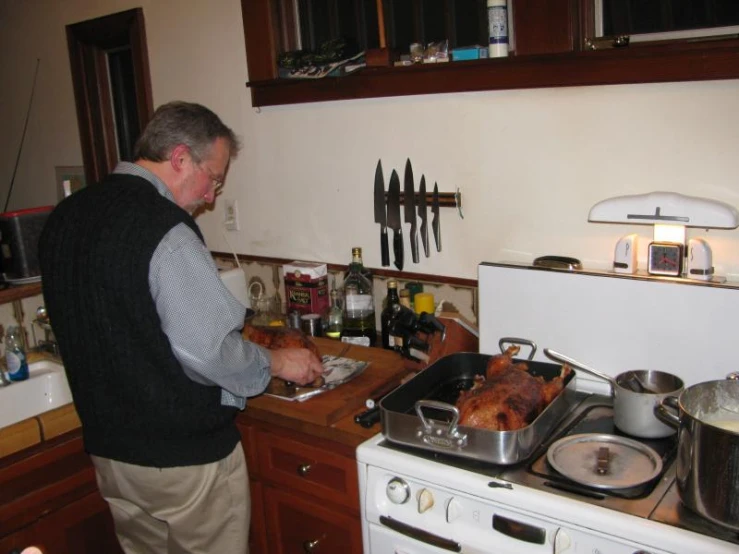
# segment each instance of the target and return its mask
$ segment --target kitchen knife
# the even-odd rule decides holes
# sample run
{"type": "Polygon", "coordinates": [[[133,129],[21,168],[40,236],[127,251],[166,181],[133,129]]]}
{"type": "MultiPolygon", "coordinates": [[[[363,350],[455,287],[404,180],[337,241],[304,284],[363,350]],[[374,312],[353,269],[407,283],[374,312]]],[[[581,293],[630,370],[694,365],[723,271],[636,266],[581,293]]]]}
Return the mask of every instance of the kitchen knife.
{"type": "Polygon", "coordinates": [[[381,262],[383,267],[390,266],[386,210],[384,182],[381,160],[378,160],[375,176],[374,185],[374,214],[375,222],[380,224],[381,228],[381,262]]]}
{"type": "Polygon", "coordinates": [[[435,182],[432,197],[432,203],[431,210],[433,214],[432,223],[432,228],[436,246],[437,252],[441,252],[441,245],[440,222],[439,207],[438,186],[435,182]]]}
{"type": "Polygon", "coordinates": [[[397,172],[393,169],[390,180],[388,191],[387,220],[387,226],[393,230],[393,241],[394,263],[398,270],[402,271],[404,262],[404,252],[401,221],[400,214],[400,184],[397,172]]]}
{"type": "Polygon", "coordinates": [[[425,176],[422,175],[419,188],[418,214],[421,220],[421,223],[419,229],[425,256],[430,258],[427,215],[426,188],[425,176]]]}
{"type": "Polygon", "coordinates": [[[410,160],[407,159],[404,176],[404,216],[405,222],[410,224],[410,237],[409,237],[413,262],[417,264],[419,261],[418,242],[416,216],[415,200],[415,196],[413,178],[413,173],[410,160]]]}

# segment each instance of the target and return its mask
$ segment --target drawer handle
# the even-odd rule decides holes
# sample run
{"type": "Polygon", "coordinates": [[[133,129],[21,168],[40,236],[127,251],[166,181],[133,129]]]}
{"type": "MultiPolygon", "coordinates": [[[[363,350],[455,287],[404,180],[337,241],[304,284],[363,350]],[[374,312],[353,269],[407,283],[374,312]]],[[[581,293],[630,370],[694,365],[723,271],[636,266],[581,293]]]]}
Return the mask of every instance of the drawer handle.
{"type": "MultiPolygon", "coordinates": [[[[301,464],[297,469],[297,473],[302,477],[306,477],[310,472],[311,471],[313,466],[310,464],[301,464]]],[[[314,542],[318,542],[316,541],[311,541],[314,542]]]]}
{"type": "Polygon", "coordinates": [[[322,539],[326,537],[324,535],[318,539],[305,541],[303,544],[303,548],[306,553],[310,554],[319,551],[320,546],[319,544],[322,539]]]}

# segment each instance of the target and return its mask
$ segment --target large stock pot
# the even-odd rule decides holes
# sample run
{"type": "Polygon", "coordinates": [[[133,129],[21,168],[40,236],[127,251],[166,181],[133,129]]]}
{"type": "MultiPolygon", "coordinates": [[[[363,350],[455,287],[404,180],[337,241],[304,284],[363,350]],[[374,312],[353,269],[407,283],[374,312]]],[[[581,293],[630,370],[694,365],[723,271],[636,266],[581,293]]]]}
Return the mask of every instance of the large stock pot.
{"type": "Polygon", "coordinates": [[[672,396],[663,399],[655,409],[655,415],[665,423],[678,429],[678,452],[676,464],[676,480],[680,497],[684,505],[706,519],[739,532],[739,381],[730,379],[705,382],[688,387],[678,397],[672,396]]]}

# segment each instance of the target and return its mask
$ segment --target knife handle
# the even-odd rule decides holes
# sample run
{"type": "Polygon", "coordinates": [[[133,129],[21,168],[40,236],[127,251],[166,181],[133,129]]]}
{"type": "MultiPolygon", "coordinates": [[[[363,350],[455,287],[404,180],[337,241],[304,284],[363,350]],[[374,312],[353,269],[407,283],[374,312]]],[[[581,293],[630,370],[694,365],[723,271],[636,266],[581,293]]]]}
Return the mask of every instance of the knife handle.
{"type": "Polygon", "coordinates": [[[416,224],[415,223],[411,225],[410,234],[410,241],[412,257],[413,263],[418,264],[420,260],[419,256],[418,241],[418,237],[416,224]]]}
{"type": "Polygon", "coordinates": [[[420,226],[419,232],[421,236],[421,241],[423,246],[425,257],[430,257],[429,246],[428,228],[428,224],[426,220],[423,220],[420,226]]]}
{"type": "Polygon", "coordinates": [[[387,227],[381,227],[381,262],[383,267],[387,267],[390,266],[389,245],[387,227]]]}
{"type": "Polygon", "coordinates": [[[403,270],[404,258],[404,250],[402,232],[400,229],[396,230],[394,228],[393,233],[393,241],[394,263],[398,270],[401,271],[403,270]]]}

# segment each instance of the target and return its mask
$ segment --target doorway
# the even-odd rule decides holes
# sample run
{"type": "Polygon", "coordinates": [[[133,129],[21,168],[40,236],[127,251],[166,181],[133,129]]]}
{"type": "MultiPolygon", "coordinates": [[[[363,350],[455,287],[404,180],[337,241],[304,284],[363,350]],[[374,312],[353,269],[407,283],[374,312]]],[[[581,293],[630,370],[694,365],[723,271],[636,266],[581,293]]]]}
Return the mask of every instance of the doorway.
{"type": "Polygon", "coordinates": [[[86,183],[97,182],[110,173],[121,160],[132,161],[135,140],[153,114],[153,106],[143,10],[138,8],[69,25],[66,30],[86,183]]]}

